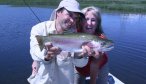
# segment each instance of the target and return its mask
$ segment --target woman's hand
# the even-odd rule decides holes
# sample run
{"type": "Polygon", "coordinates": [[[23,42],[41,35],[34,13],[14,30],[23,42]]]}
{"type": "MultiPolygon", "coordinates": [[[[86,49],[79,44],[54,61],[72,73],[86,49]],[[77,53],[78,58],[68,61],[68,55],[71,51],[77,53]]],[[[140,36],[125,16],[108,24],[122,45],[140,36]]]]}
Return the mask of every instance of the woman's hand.
{"type": "Polygon", "coordinates": [[[100,52],[92,47],[92,45],[86,44],[88,45],[83,45],[82,48],[83,50],[82,55],[88,54],[86,55],[91,56],[92,56],[97,59],[101,56],[101,52],[100,52]]]}

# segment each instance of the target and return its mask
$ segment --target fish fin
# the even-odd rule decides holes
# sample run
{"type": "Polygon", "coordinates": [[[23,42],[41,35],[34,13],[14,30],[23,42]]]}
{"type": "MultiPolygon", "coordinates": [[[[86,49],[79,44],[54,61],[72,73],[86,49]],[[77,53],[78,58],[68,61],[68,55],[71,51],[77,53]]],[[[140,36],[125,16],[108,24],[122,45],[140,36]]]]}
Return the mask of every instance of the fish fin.
{"type": "Polygon", "coordinates": [[[43,41],[43,37],[39,35],[37,35],[35,36],[37,40],[41,51],[43,50],[44,46],[43,41]]]}

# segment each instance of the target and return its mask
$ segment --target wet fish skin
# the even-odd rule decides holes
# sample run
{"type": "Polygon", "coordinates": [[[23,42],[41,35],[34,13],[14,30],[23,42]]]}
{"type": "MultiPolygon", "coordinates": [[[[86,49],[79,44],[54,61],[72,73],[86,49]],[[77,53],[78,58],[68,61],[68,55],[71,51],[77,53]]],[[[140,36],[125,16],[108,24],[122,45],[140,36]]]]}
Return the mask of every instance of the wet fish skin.
{"type": "Polygon", "coordinates": [[[71,33],[69,34],[50,34],[47,36],[41,36],[37,35],[36,38],[39,44],[41,51],[44,47],[45,45],[45,43],[50,42],[54,45],[52,46],[56,46],[61,48],[62,50],[71,52],[75,52],[81,50],[81,46],[85,43],[87,43],[91,44],[93,48],[103,52],[112,50],[114,48],[114,44],[112,40],[104,39],[99,38],[95,35],[88,34],[84,33],[71,33]]]}

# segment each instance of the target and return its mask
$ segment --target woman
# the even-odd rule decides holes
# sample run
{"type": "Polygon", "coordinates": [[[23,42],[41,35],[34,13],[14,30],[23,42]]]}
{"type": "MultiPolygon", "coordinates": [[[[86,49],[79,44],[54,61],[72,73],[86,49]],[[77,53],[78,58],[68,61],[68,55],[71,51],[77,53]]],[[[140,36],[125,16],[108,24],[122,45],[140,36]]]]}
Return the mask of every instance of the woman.
{"type": "MultiPolygon", "coordinates": [[[[89,57],[89,59],[88,64],[84,67],[82,68],[76,67],[76,69],[79,73],[80,74],[76,74],[75,78],[75,82],[76,80],[77,84],[81,84],[85,83],[85,77],[90,76],[90,84],[107,84],[108,71],[107,62],[108,58],[107,60],[107,55],[104,53],[98,52],[99,56],[100,57],[96,58],[92,56],[89,57]]],[[[85,16],[85,20],[84,20],[80,18],[77,22],[83,25],[76,25],[78,26],[77,29],[78,27],[78,32],[82,32],[96,35],[101,38],[106,38],[103,33],[103,31],[101,25],[101,17],[99,9],[95,7],[91,6],[89,7],[85,7],[87,8],[82,9],[82,12],[85,16]]]]}

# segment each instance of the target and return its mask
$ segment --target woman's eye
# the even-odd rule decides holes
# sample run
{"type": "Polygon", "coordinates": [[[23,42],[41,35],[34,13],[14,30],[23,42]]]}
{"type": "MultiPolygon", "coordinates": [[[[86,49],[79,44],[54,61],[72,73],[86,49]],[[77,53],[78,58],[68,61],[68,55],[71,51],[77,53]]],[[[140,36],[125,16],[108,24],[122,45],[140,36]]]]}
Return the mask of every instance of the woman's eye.
{"type": "Polygon", "coordinates": [[[96,19],[91,19],[91,21],[96,21],[96,19]]]}

